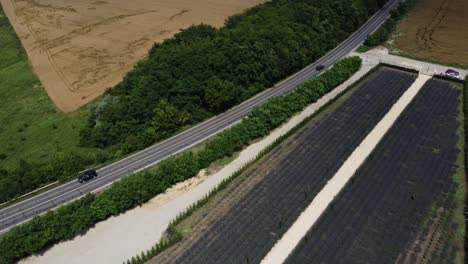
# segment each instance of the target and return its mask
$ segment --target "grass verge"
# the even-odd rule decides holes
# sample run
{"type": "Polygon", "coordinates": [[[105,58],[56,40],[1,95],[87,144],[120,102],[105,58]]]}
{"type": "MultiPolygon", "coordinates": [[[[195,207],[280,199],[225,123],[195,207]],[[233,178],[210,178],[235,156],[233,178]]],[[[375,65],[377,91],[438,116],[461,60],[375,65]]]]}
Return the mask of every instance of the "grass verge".
{"type": "MultiPolygon", "coordinates": [[[[78,131],[82,128],[86,121],[88,110],[84,110],[69,114],[63,114],[57,110],[40,83],[29,64],[26,54],[14,30],[0,7],[0,102],[0,121],[1,125],[0,130],[0,168],[6,169],[16,166],[16,160],[22,159],[46,162],[51,157],[66,150],[75,149],[79,141],[78,131]]],[[[88,149],[81,149],[78,151],[85,151],[88,149]]]]}
{"type": "Polygon", "coordinates": [[[463,121],[463,144],[464,156],[463,154],[464,174],[456,176],[456,180],[461,182],[461,186],[457,192],[457,208],[460,201],[464,202],[462,206],[460,205],[462,212],[462,216],[457,218],[457,222],[462,221],[464,229],[460,231],[459,237],[463,231],[464,243],[464,247],[463,256],[462,260],[466,263],[466,253],[468,249],[468,240],[466,220],[468,216],[468,203],[467,205],[468,197],[468,193],[466,188],[466,184],[468,180],[467,173],[466,169],[468,168],[468,131],[468,75],[465,79],[463,90],[463,121]],[[458,192],[464,191],[464,195],[458,192]]]}
{"type": "MultiPolygon", "coordinates": [[[[465,81],[465,86],[461,86],[459,82],[457,82],[453,85],[462,89],[460,104],[460,110],[458,120],[460,125],[457,131],[458,137],[457,147],[460,151],[456,162],[458,166],[457,172],[453,177],[457,187],[456,192],[454,196],[455,204],[452,221],[455,223],[456,227],[453,240],[454,240],[455,245],[464,245],[466,236],[466,225],[464,211],[465,213],[466,199],[466,170],[467,166],[466,153],[467,149],[466,142],[467,121],[466,119],[468,107],[467,102],[467,91],[468,86],[465,81]]],[[[455,263],[460,264],[465,263],[465,255],[464,246],[460,246],[458,251],[455,254],[455,263]]]]}

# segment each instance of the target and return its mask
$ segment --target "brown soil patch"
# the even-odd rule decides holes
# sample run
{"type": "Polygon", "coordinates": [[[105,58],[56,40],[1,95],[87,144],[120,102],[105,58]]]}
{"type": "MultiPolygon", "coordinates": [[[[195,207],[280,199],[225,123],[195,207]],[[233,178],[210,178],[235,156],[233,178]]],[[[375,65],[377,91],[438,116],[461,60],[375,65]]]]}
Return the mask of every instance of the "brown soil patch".
{"type": "Polygon", "coordinates": [[[159,42],[172,36],[180,30],[194,24],[204,23],[219,26],[223,25],[224,19],[247,8],[266,1],[267,0],[201,0],[197,1],[181,0],[116,0],[112,1],[78,0],[71,1],[57,0],[0,0],[4,10],[22,41],[34,70],[51,98],[59,109],[65,112],[74,111],[99,96],[107,89],[119,83],[124,75],[139,61],[144,58],[154,42],[159,42]]]}
{"type": "Polygon", "coordinates": [[[468,31],[465,26],[468,25],[468,17],[467,13],[468,7],[468,1],[464,0],[418,0],[414,8],[405,19],[403,19],[400,25],[400,36],[397,37],[395,45],[400,52],[417,58],[439,62],[447,64],[454,64],[462,66],[468,66],[468,50],[466,46],[468,42],[468,31]]]}

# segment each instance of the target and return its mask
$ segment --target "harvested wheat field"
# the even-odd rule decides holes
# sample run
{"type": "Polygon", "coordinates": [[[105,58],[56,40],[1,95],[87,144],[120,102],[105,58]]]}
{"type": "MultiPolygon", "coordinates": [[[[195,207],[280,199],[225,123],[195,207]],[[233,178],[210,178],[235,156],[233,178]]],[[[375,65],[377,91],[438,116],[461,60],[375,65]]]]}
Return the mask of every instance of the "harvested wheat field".
{"type": "Polygon", "coordinates": [[[466,27],[468,24],[468,0],[418,0],[414,8],[405,19],[403,19],[400,25],[400,33],[395,42],[395,47],[399,53],[420,59],[428,60],[448,64],[453,64],[461,66],[468,67],[468,30],[466,27]]]}
{"type": "Polygon", "coordinates": [[[204,23],[222,27],[225,18],[267,0],[200,0],[196,1],[184,0],[115,0],[111,1],[81,0],[68,1],[60,0],[0,0],[4,10],[22,41],[34,70],[38,76],[50,97],[59,109],[65,112],[72,112],[99,96],[107,89],[117,84],[128,71],[140,60],[145,57],[155,41],[159,42],[172,36],[180,30],[194,24],[204,23]]]}

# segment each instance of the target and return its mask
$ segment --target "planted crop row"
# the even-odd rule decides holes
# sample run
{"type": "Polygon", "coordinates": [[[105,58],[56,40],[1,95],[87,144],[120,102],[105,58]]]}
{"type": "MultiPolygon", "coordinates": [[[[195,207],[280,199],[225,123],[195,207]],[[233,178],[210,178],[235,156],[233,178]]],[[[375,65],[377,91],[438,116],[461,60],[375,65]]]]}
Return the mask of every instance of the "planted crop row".
{"type": "Polygon", "coordinates": [[[448,194],[455,191],[452,177],[456,171],[455,162],[458,154],[457,145],[457,121],[460,91],[452,88],[448,83],[438,80],[429,80],[420,93],[405,111],[361,168],[355,174],[344,190],[327,210],[320,220],[308,233],[288,259],[288,263],[394,263],[400,254],[405,255],[419,232],[421,225],[435,203],[449,211],[455,204],[448,199],[442,199],[448,194]]]}
{"type": "Polygon", "coordinates": [[[325,184],[328,179],[335,173],[344,161],[415,79],[415,75],[397,70],[384,68],[379,71],[374,79],[365,83],[357,90],[337,109],[309,129],[303,131],[296,135],[296,140],[302,143],[292,146],[287,146],[292,148],[287,155],[279,161],[273,160],[277,164],[275,169],[267,173],[264,178],[225,215],[211,225],[205,234],[175,260],[171,259],[166,261],[201,263],[234,263],[245,262],[258,263],[273,245],[277,241],[325,184]]]}

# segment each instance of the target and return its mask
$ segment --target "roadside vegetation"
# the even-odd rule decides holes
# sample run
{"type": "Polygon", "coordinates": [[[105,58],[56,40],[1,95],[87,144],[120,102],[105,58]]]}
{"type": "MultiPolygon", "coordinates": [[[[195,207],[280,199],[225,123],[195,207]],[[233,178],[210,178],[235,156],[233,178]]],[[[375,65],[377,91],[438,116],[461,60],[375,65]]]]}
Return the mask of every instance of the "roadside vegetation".
{"type": "Polygon", "coordinates": [[[21,194],[37,188],[48,182],[52,182],[74,173],[85,166],[95,163],[99,163],[106,158],[101,156],[103,152],[93,148],[87,148],[77,147],[79,142],[79,131],[85,124],[87,113],[87,109],[71,114],[63,114],[56,109],[33,72],[21,44],[3,11],[0,6],[0,132],[0,204],[21,194]]]}
{"type": "Polygon", "coordinates": [[[358,49],[359,52],[365,52],[372,48],[387,42],[396,29],[398,23],[404,16],[415,4],[416,0],[407,0],[400,3],[399,7],[392,11],[390,16],[387,20],[377,31],[372,34],[368,36],[363,45],[361,45],[358,49]]]}
{"type": "Polygon", "coordinates": [[[90,194],[83,198],[61,207],[57,210],[49,212],[11,230],[0,237],[0,263],[11,263],[29,255],[41,252],[55,243],[65,239],[69,239],[85,231],[97,222],[104,220],[113,215],[117,215],[146,202],[156,195],[163,192],[172,185],[194,176],[201,170],[213,162],[236,152],[244,147],[250,140],[267,135],[270,131],[284,122],[293,115],[350,77],[360,68],[361,60],[358,56],[341,60],[330,70],[320,76],[305,83],[296,90],[288,95],[273,99],[254,109],[252,113],[239,124],[227,130],[208,143],[206,147],[198,152],[186,152],[179,156],[167,159],[158,164],[158,168],[131,175],[126,177],[98,195],[90,194]]]}
{"type": "Polygon", "coordinates": [[[124,81],[108,92],[100,103],[96,104],[89,117],[87,127],[81,131],[81,141],[83,145],[103,148],[113,146],[121,153],[127,153],[144,147],[168,137],[180,130],[224,111],[272,85],[317,59],[336,46],[358,28],[375,11],[386,1],[364,1],[351,0],[285,1],[275,0],[250,9],[244,13],[228,18],[224,27],[219,30],[207,25],[192,26],[160,44],[156,44],[150,52],[149,58],[142,62],[125,77],[124,81]]]}
{"type": "Polygon", "coordinates": [[[162,43],[155,44],[148,57],[129,72],[122,82],[96,102],[75,113],[67,115],[57,112],[32,72],[24,52],[6,17],[1,13],[2,46],[0,53],[2,59],[0,86],[3,105],[1,116],[4,125],[0,131],[0,204],[55,181],[65,181],[75,176],[78,171],[123,157],[127,154],[148,146],[227,109],[243,101],[315,60],[333,48],[366,21],[368,17],[385,4],[388,0],[321,0],[315,1],[295,0],[291,1],[273,0],[227,19],[224,27],[217,29],[207,25],[192,26],[162,43]]]}

